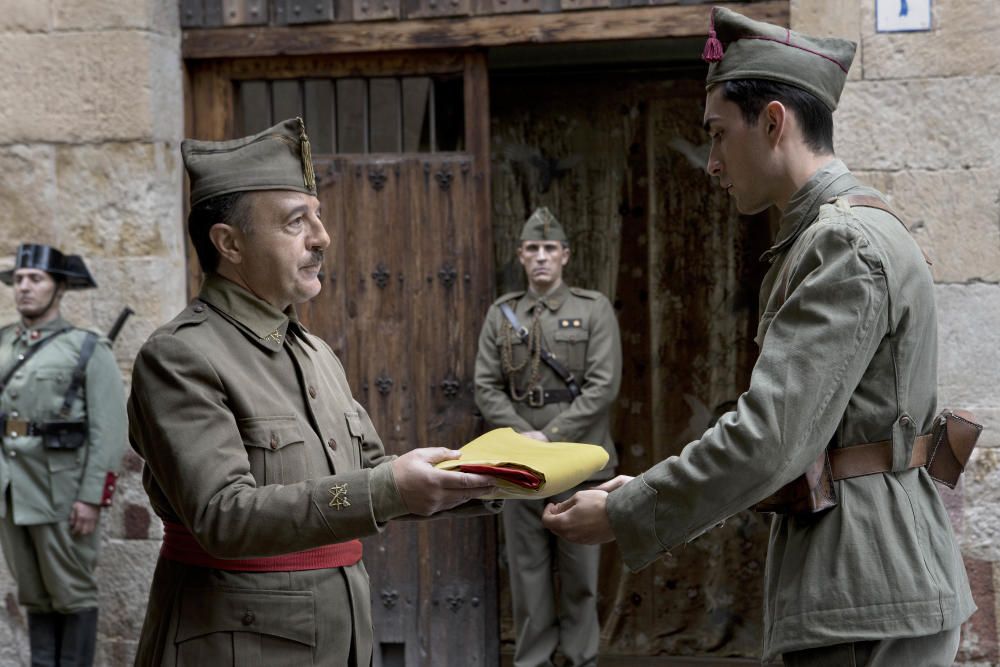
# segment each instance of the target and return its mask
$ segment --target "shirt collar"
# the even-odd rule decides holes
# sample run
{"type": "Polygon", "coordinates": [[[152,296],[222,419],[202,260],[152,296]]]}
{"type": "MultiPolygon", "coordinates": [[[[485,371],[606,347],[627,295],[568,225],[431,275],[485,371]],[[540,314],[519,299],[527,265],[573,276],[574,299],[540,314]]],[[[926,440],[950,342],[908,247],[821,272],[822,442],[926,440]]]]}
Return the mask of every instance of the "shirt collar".
{"type": "Polygon", "coordinates": [[[237,284],[218,275],[212,274],[206,277],[198,297],[242,330],[245,335],[260,346],[272,351],[280,350],[287,334],[290,322],[294,321],[296,330],[300,328],[293,305],[281,311],[237,284]]]}
{"type": "Polygon", "coordinates": [[[814,173],[806,183],[792,196],[782,217],[777,235],[771,248],[762,255],[761,260],[773,262],[775,257],[792,245],[799,235],[816,220],[821,205],[842,194],[863,187],[850,172],[842,161],[835,158],[814,173]]]}
{"type": "Polygon", "coordinates": [[[563,281],[556,289],[543,297],[541,297],[535,292],[529,288],[525,296],[527,303],[532,306],[537,302],[542,304],[552,312],[556,312],[566,300],[570,293],[568,285],[563,281]]]}
{"type": "Polygon", "coordinates": [[[39,342],[54,333],[61,330],[72,328],[71,324],[60,316],[45,323],[35,326],[27,326],[22,322],[17,324],[14,331],[16,339],[20,340],[30,346],[39,342]]]}

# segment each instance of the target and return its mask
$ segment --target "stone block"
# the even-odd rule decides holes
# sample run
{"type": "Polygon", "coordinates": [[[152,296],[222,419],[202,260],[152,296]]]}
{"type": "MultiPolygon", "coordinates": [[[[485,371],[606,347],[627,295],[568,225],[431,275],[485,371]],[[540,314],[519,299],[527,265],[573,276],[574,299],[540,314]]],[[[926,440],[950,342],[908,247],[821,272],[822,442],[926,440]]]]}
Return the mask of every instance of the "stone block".
{"type": "Polygon", "coordinates": [[[108,142],[96,144],[59,146],[56,150],[55,171],[58,185],[55,202],[63,246],[89,259],[100,257],[171,256],[183,253],[182,222],[182,180],[180,158],[175,149],[162,144],[108,142]]]}
{"type": "Polygon", "coordinates": [[[837,153],[854,169],[868,171],[971,169],[1000,164],[1000,133],[996,132],[996,109],[1000,107],[1000,88],[997,77],[950,78],[883,81],[848,81],[835,117],[837,153]]]}
{"type": "Polygon", "coordinates": [[[980,447],[1000,447],[1000,366],[996,363],[997,351],[1000,347],[1000,285],[980,283],[937,285],[936,292],[939,326],[939,404],[943,406],[968,408],[979,417],[987,428],[980,440],[980,447]]]}
{"type": "Polygon", "coordinates": [[[0,229],[4,230],[0,243],[0,266],[6,269],[12,265],[14,253],[18,244],[22,242],[54,243],[58,235],[59,222],[55,210],[54,204],[58,190],[55,179],[54,159],[55,151],[53,147],[44,145],[10,145],[0,147],[0,200],[3,204],[0,208],[0,229]]]}
{"type": "Polygon", "coordinates": [[[0,32],[45,32],[51,28],[51,9],[49,3],[35,0],[30,2],[23,0],[0,0],[0,32]]]}
{"type": "MultiPolygon", "coordinates": [[[[138,638],[144,617],[150,584],[160,548],[160,540],[126,540],[108,539],[103,542],[97,573],[101,610],[99,625],[99,646],[123,640],[131,642],[138,638]]],[[[98,661],[98,664],[123,664],[120,662],[98,661]]]]}
{"type": "Polygon", "coordinates": [[[1000,560],[1000,449],[994,448],[976,449],[963,477],[963,481],[966,501],[964,505],[964,529],[960,537],[963,553],[968,557],[996,562],[1000,560]]]}
{"type": "Polygon", "coordinates": [[[178,35],[180,30],[179,11],[179,2],[156,0],[103,0],[99,2],[82,2],[78,0],[52,0],[53,22],[55,30],[82,30],[89,31],[134,29],[150,31],[168,35],[178,35]]]}
{"type": "Polygon", "coordinates": [[[853,41],[858,45],[853,64],[849,71],[848,79],[860,79],[862,75],[861,9],[857,0],[790,0],[789,5],[791,29],[806,34],[821,37],[837,37],[853,41]]]}
{"type": "Polygon", "coordinates": [[[963,282],[973,280],[1000,282],[1000,168],[963,170],[887,172],[855,172],[860,179],[885,193],[896,211],[906,223],[917,241],[933,260],[932,272],[937,282],[963,282]]]}
{"type": "Polygon", "coordinates": [[[923,32],[876,33],[875,2],[861,2],[862,64],[865,79],[891,79],[991,75],[1000,74],[1000,6],[993,0],[960,0],[932,2],[932,30],[923,32]]]}
{"type": "Polygon", "coordinates": [[[179,39],[146,32],[116,31],[111,37],[108,33],[79,32],[40,34],[0,34],[0,144],[41,142],[78,143],[112,140],[176,141],[182,136],[183,104],[179,39]]]}

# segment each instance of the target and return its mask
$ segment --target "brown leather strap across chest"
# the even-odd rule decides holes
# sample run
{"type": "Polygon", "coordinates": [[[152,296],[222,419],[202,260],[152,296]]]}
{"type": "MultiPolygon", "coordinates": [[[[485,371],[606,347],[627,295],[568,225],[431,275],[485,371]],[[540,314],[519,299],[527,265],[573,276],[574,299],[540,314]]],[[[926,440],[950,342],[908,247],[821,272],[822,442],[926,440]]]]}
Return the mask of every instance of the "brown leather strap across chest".
{"type": "MultiPolygon", "coordinates": [[[[879,473],[886,473],[892,471],[893,451],[890,439],[878,442],[828,449],[831,470],[834,480],[838,480],[879,473]]],[[[924,466],[928,462],[933,443],[933,434],[929,434],[916,437],[907,469],[924,466]]]]}

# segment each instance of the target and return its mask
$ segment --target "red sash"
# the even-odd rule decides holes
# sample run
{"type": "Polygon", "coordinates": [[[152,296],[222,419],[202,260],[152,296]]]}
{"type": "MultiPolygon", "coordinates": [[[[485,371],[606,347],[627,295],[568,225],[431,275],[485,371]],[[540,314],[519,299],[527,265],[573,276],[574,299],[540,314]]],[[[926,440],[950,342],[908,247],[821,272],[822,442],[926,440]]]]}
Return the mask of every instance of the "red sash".
{"type": "Polygon", "coordinates": [[[358,563],[362,557],[362,543],[357,539],[341,543],[327,545],[303,551],[276,556],[242,559],[224,559],[213,557],[199,545],[192,534],[181,524],[164,521],[164,538],[160,553],[163,558],[189,565],[224,570],[255,572],[299,571],[343,567],[358,563]]]}

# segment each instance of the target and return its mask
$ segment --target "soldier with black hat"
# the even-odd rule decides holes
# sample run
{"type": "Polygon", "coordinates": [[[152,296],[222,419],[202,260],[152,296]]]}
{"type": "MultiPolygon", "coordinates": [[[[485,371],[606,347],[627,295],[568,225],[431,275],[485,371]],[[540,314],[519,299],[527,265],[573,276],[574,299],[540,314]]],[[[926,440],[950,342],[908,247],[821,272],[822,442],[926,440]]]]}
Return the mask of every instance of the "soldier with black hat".
{"type": "MultiPolygon", "coordinates": [[[[508,427],[537,440],[578,442],[603,446],[609,452],[609,464],[578,489],[612,477],[618,459],[610,432],[610,410],[618,394],[623,366],[618,322],[609,300],[599,292],[565,285],[561,277],[571,255],[564,228],[546,207],[536,209],[523,226],[517,255],[527,277],[528,290],[506,293],[491,306],[481,331],[475,370],[476,402],[485,419],[495,427],[508,427]]],[[[596,546],[574,544],[550,534],[541,524],[544,500],[516,500],[507,503],[502,515],[510,581],[516,641],[514,667],[546,667],[558,649],[569,666],[578,667],[596,665],[600,632],[597,613],[598,576],[600,549],[596,546]]],[[[556,501],[570,497],[576,489],[555,497],[556,501]]]]}
{"type": "Polygon", "coordinates": [[[17,251],[13,268],[0,273],[0,281],[12,286],[20,321],[0,329],[0,420],[3,450],[0,465],[0,543],[18,587],[18,600],[28,611],[30,645],[33,665],[92,665],[96,645],[98,594],[95,569],[100,539],[98,528],[101,508],[110,505],[126,437],[125,403],[122,379],[107,339],[72,325],[60,316],[60,303],[67,290],[97,287],[82,259],[42,244],[22,244],[17,251]]]}
{"type": "Polygon", "coordinates": [[[777,237],[763,258],[771,264],[760,291],[759,355],[746,394],[700,438],[636,478],[621,478],[546,510],[546,526],[584,544],[617,540],[627,565],[636,571],[748,506],[774,513],[765,578],[763,651],[765,660],[781,655],[786,666],[950,666],[958,649],[961,625],[975,610],[961,554],[934,479],[956,482],[935,474],[941,419],[950,424],[955,415],[937,417],[937,331],[933,279],[923,254],[882,194],[862,184],[833,153],[833,116],[856,49],[852,42],[833,38],[815,38],[715,7],[703,57],[709,62],[704,126],[712,140],[707,169],[731,195],[739,212],[752,215],[774,205],[782,215],[777,237]]]}
{"type": "Polygon", "coordinates": [[[137,665],[315,665],[368,667],[374,654],[369,584],[359,538],[381,532],[389,520],[408,514],[429,515],[444,510],[483,513],[483,502],[465,502],[493,491],[493,478],[437,469],[432,464],[460,455],[444,448],[414,449],[397,458],[387,455],[366,410],[354,399],[341,363],[324,340],[309,333],[297,318],[295,306],[317,296],[329,237],[322,221],[308,139],[301,119],[290,119],[251,137],[219,142],[185,140],[181,150],[191,183],[190,236],[206,276],[197,299],[145,341],[135,362],[129,408],[131,444],[146,461],[142,477],[154,511],[164,522],[164,542],[154,575],[136,659],[137,665]]]}

